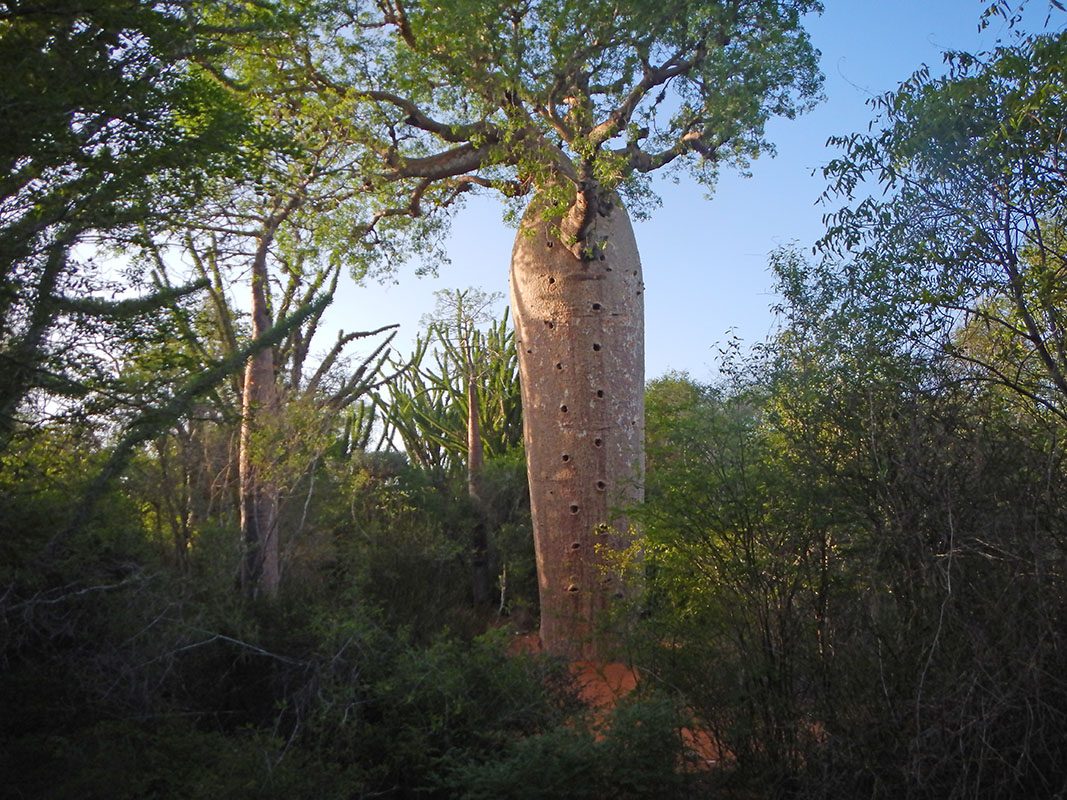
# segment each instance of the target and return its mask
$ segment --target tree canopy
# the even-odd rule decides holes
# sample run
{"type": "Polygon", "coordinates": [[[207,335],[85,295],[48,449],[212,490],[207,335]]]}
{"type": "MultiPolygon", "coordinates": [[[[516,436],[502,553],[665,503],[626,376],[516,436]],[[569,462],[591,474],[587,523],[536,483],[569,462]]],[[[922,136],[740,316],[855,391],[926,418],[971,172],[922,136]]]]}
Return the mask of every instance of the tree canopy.
{"type": "MultiPolygon", "coordinates": [[[[666,166],[686,167],[709,185],[724,162],[740,165],[771,147],[764,137],[764,124],[771,115],[793,116],[818,97],[817,55],[801,25],[802,15],[822,9],[815,0],[741,2],[579,3],[562,0],[425,3],[383,0],[375,10],[349,15],[350,26],[335,46],[348,57],[339,61],[322,58],[316,62],[318,84],[373,104],[384,133],[376,143],[380,163],[370,181],[376,185],[398,184],[407,199],[382,214],[417,214],[432,202],[447,205],[473,187],[493,188],[510,197],[525,195],[532,187],[555,194],[561,202],[596,186],[608,193],[620,191],[636,210],[646,208],[651,197],[645,175],[666,166]],[[383,25],[394,47],[388,59],[367,59],[368,42],[379,44],[383,25]]],[[[583,237],[575,230],[572,243],[583,237]]]]}
{"type": "MultiPolygon", "coordinates": [[[[211,176],[228,169],[248,119],[217,82],[195,65],[212,57],[206,17],[211,5],[100,0],[84,3],[44,0],[8,3],[0,14],[0,90],[5,102],[0,129],[0,263],[0,352],[6,377],[0,387],[0,429],[5,440],[13,428],[18,407],[31,388],[48,385],[49,391],[76,395],[85,391],[64,352],[49,341],[53,327],[62,319],[68,320],[67,337],[84,319],[104,321],[152,307],[147,301],[139,307],[81,302],[99,283],[90,262],[75,246],[91,237],[97,243],[123,243],[199,198],[211,176]]],[[[254,25],[237,9],[218,7],[215,24],[254,25]]]]}
{"type": "Polygon", "coordinates": [[[858,200],[828,216],[829,228],[822,245],[831,260],[844,257],[852,291],[882,305],[917,340],[969,363],[976,378],[996,381],[1063,416],[1067,391],[1067,355],[1063,311],[1067,255],[1063,236],[1067,191],[1063,162],[1067,96],[1063,68],[1067,53],[1067,38],[1062,33],[1021,37],[986,54],[947,53],[948,73],[940,78],[922,69],[898,90],[875,100],[882,119],[874,132],[832,139],[844,152],[827,166],[831,194],[858,200]],[[872,182],[882,184],[884,197],[863,196],[872,182]],[[987,347],[973,347],[979,327],[987,347]]]}

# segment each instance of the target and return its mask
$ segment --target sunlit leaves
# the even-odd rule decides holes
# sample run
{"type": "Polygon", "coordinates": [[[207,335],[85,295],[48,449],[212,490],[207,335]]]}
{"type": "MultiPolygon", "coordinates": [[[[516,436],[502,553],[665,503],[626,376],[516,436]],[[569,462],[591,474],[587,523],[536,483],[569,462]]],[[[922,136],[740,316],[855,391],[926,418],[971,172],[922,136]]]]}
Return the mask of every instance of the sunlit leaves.
{"type": "Polygon", "coordinates": [[[872,132],[831,139],[843,152],[825,170],[830,186],[827,197],[847,197],[851,204],[827,215],[828,234],[820,244],[829,261],[845,260],[839,268],[861,304],[887,303],[897,311],[896,329],[917,345],[962,360],[972,378],[1000,383],[1034,402],[1062,413],[1063,397],[1067,396],[1067,362],[1064,358],[1063,298],[1049,288],[1063,279],[1066,261],[1060,233],[1067,218],[1064,137],[1067,114],[1067,34],[1026,35],[987,54],[948,53],[948,74],[936,79],[924,68],[896,90],[871,103],[880,116],[872,132]],[[991,336],[984,347],[972,347],[980,329],[991,336]],[[1015,347],[995,346],[1004,335],[1015,339],[1015,347]],[[880,186],[884,196],[863,196],[880,186]]]}
{"type": "MultiPolygon", "coordinates": [[[[670,165],[691,167],[699,178],[711,182],[721,161],[744,167],[747,160],[770,148],[763,136],[764,122],[773,115],[791,116],[807,107],[818,92],[817,55],[800,25],[804,14],[820,11],[819,3],[807,0],[729,3],[676,0],[654,4],[632,0],[593,3],[564,0],[449,0],[400,4],[382,1],[380,21],[393,35],[394,49],[367,64],[365,48],[343,63],[324,65],[325,70],[371,102],[390,138],[381,155],[388,164],[396,163],[401,181],[421,174],[462,190],[489,185],[509,194],[561,183],[571,192],[592,180],[606,192],[620,191],[643,211],[649,198],[646,184],[632,177],[670,165]],[[445,168],[449,160],[464,155],[463,142],[478,148],[478,158],[445,168]]],[[[381,45],[380,30],[366,17],[357,27],[366,42],[381,45]]]]}
{"type": "Polygon", "coordinates": [[[444,293],[441,312],[435,320],[430,320],[426,334],[418,339],[407,369],[377,397],[388,435],[404,448],[412,462],[432,471],[458,472],[465,468],[468,454],[468,396],[464,389],[468,369],[464,341],[469,342],[471,366],[474,372],[480,414],[479,425],[484,451],[488,457],[502,456],[518,447],[522,438],[522,419],[516,350],[507,313],[500,319],[489,319],[456,306],[457,297],[484,312],[494,297],[477,290],[444,293]]]}

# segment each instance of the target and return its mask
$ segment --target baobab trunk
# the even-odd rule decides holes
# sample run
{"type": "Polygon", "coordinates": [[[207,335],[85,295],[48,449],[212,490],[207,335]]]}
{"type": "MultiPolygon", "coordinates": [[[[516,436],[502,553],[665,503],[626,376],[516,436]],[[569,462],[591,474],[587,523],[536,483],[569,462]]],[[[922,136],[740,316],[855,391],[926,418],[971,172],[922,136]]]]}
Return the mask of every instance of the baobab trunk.
{"type": "Polygon", "coordinates": [[[598,624],[612,602],[623,597],[623,587],[605,571],[602,548],[618,549],[629,544],[624,535],[629,523],[611,512],[643,498],[644,444],[644,385],[643,286],[638,250],[628,215],[620,202],[602,203],[583,227],[578,225],[576,205],[562,221],[543,219],[543,204],[535,198],[524,218],[512,253],[511,290],[522,390],[524,428],[541,607],[541,638],[547,651],[574,659],[600,660],[609,657],[616,642],[598,624]],[[560,239],[584,227],[583,245],[569,246],[560,239]]]}

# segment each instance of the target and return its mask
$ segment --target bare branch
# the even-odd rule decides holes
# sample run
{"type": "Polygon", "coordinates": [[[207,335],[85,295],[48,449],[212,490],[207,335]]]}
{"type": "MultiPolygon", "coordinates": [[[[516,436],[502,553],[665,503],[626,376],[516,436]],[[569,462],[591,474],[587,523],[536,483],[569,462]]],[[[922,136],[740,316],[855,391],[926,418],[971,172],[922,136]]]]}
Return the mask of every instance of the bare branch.
{"type": "Polygon", "coordinates": [[[385,22],[396,26],[402,38],[412,49],[416,49],[416,41],[406,14],[402,0],[379,0],[378,4],[383,14],[385,22]]]}
{"type": "Polygon", "coordinates": [[[487,145],[477,146],[467,143],[441,153],[426,157],[403,159],[385,176],[391,180],[407,178],[424,178],[432,181],[454,177],[475,171],[487,163],[493,150],[494,141],[487,145]]]}
{"type": "Polygon", "coordinates": [[[642,149],[635,141],[622,148],[612,152],[629,157],[629,169],[643,173],[654,171],[663,167],[689,152],[696,152],[709,161],[717,161],[719,148],[723,142],[710,143],[706,140],[712,138],[714,131],[709,126],[699,130],[691,130],[681,135],[673,146],[658,153],[651,154],[642,149]]]}
{"type": "Polygon", "coordinates": [[[533,183],[531,176],[520,180],[493,180],[474,175],[465,175],[454,178],[453,185],[468,184],[496,190],[508,197],[518,197],[523,196],[531,190],[533,183]]]}
{"type": "Polygon", "coordinates": [[[665,83],[673,78],[688,74],[706,57],[706,48],[701,44],[696,47],[691,58],[682,58],[686,48],[681,49],[660,67],[645,66],[642,80],[634,86],[621,105],[611,112],[606,120],[593,128],[587,136],[591,144],[598,146],[613,137],[627,125],[640,102],[652,89],[665,83]]]}
{"type": "Polygon", "coordinates": [[[370,221],[355,228],[353,235],[357,237],[364,237],[370,234],[375,234],[375,241],[377,241],[376,229],[382,219],[397,216],[417,217],[421,215],[421,198],[434,182],[429,178],[421,180],[413,190],[408,204],[404,206],[389,207],[375,212],[370,221]]]}
{"type": "MultiPolygon", "coordinates": [[[[371,331],[355,332],[347,334],[339,333],[338,338],[331,350],[323,359],[315,373],[309,381],[306,393],[310,394],[316,391],[322,380],[336,361],[342,350],[346,345],[358,339],[371,337],[387,331],[398,328],[399,324],[390,324],[371,331]]],[[[392,336],[385,341],[391,341],[392,336]]]]}

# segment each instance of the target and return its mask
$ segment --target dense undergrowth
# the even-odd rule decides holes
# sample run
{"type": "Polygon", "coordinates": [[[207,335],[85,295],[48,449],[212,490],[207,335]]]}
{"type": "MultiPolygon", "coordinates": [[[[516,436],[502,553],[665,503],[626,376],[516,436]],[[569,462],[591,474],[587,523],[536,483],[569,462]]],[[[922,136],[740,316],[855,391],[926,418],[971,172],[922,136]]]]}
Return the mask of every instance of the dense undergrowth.
{"type": "MultiPolygon", "coordinates": [[[[70,798],[199,797],[677,797],[680,708],[668,696],[635,700],[619,708],[613,720],[591,714],[580,702],[567,665],[542,657],[509,653],[518,613],[501,617],[496,609],[471,609],[468,571],[451,528],[463,514],[463,500],[441,503],[442,494],[410,474],[382,485],[361,467],[356,481],[376,484],[354,493],[346,526],[325,514],[320,528],[337,536],[330,547],[321,540],[277,600],[249,599],[236,590],[233,530],[205,530],[178,567],[166,543],[154,538],[126,487],[116,487],[93,524],[64,538],[50,556],[41,555],[64,525],[62,497],[77,493],[77,480],[48,492],[31,491],[27,480],[5,486],[5,531],[0,740],[4,742],[0,764],[5,796],[70,798]]],[[[512,567],[511,597],[522,601],[522,565],[512,567]]],[[[22,470],[33,469],[29,459],[18,458],[22,470]]]]}
{"type": "Polygon", "coordinates": [[[279,598],[251,599],[236,590],[234,528],[205,525],[179,562],[168,539],[151,530],[134,480],[115,484],[91,524],[69,534],[63,527],[87,471],[62,468],[43,434],[5,470],[0,762],[6,794],[15,797],[737,797],[855,798],[1055,797],[1067,783],[1067,663],[1064,508],[1067,484],[1058,429],[997,394],[952,385],[929,364],[889,359],[856,380],[840,369],[800,368],[780,360],[751,363],[714,388],[674,375],[649,385],[649,500],[634,513],[645,531],[644,557],[620,563],[640,585],[636,607],[621,612],[628,631],[622,654],[641,672],[640,688],[608,714],[583,707],[566,664],[514,652],[511,642],[534,592],[525,526],[507,486],[522,479],[510,460],[491,469],[506,516],[494,537],[494,571],[511,562],[511,614],[471,605],[466,499],[392,458],[341,457],[321,467],[318,511],[279,598]]]}

